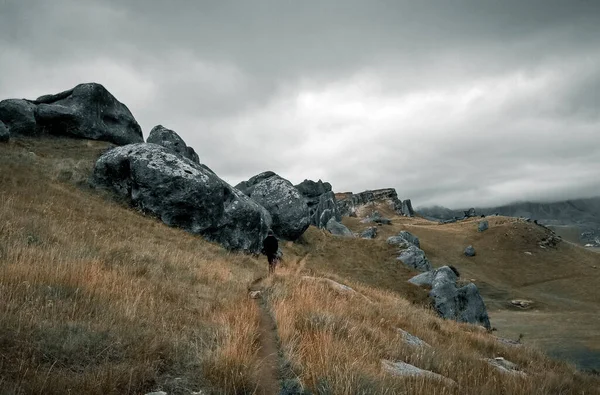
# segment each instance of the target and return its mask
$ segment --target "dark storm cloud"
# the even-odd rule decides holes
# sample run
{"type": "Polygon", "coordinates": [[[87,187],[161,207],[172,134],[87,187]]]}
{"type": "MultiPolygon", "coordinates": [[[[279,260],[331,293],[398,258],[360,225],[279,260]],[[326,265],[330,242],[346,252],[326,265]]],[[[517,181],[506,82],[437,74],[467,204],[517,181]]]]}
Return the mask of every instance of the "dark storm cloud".
{"type": "Polygon", "coordinates": [[[296,183],[306,178],[326,178],[339,191],[395,186],[402,197],[411,197],[416,205],[439,203],[452,206],[496,204],[525,199],[558,199],[596,194],[600,187],[600,152],[597,148],[600,131],[600,3],[593,1],[370,1],[304,2],[260,1],[212,2],[182,1],[0,0],[0,97],[32,97],[69,88],[82,81],[100,81],[131,109],[146,133],[157,123],[175,129],[221,177],[234,183],[270,168],[296,183]]]}

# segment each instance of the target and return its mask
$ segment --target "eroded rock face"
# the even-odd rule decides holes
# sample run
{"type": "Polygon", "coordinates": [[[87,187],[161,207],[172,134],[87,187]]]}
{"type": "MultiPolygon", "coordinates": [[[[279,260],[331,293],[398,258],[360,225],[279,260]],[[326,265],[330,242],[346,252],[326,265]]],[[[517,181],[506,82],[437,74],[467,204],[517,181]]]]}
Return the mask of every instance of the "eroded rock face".
{"type": "Polygon", "coordinates": [[[295,240],[299,238],[309,226],[309,215],[308,206],[305,199],[301,196],[300,192],[288,181],[272,172],[268,171],[253,177],[247,181],[240,183],[235,187],[237,188],[266,209],[270,214],[273,220],[272,230],[280,237],[289,240],[295,240]]]}
{"type": "Polygon", "coordinates": [[[259,252],[262,247],[262,242],[272,224],[271,216],[263,207],[199,165],[181,158],[163,147],[155,144],[140,143],[115,148],[103,154],[96,163],[92,178],[92,186],[109,190],[145,212],[155,215],[168,225],[182,228],[189,232],[203,235],[208,239],[218,242],[227,248],[259,252]]]}
{"type": "Polygon", "coordinates": [[[10,136],[8,128],[6,127],[2,121],[0,121],[0,142],[6,142],[9,140],[9,136],[10,136]]]}
{"type": "Polygon", "coordinates": [[[350,193],[340,194],[341,198],[338,201],[339,210],[342,216],[356,216],[356,212],[360,207],[372,202],[385,202],[395,211],[399,214],[402,214],[402,203],[398,198],[397,194],[394,188],[384,188],[386,189],[370,190],[356,194],[350,193]]]}
{"type": "Polygon", "coordinates": [[[166,128],[161,125],[156,125],[151,131],[147,139],[147,143],[152,143],[160,145],[181,156],[189,159],[196,163],[200,163],[198,155],[192,147],[187,146],[183,139],[174,131],[166,128]]]}
{"type": "Polygon", "coordinates": [[[407,266],[422,272],[433,270],[431,264],[425,255],[424,251],[414,245],[410,244],[407,248],[401,251],[397,259],[407,266]]]}
{"type": "Polygon", "coordinates": [[[320,228],[325,228],[328,221],[333,218],[340,223],[342,217],[339,211],[336,199],[330,183],[319,180],[317,182],[310,180],[304,180],[303,182],[295,186],[303,197],[305,198],[308,206],[310,224],[314,225],[320,228]]]}
{"type": "Polygon", "coordinates": [[[326,229],[332,234],[336,236],[347,237],[354,237],[354,235],[346,226],[341,223],[336,221],[335,218],[331,218],[328,222],[326,226],[326,229]]]}
{"type": "Polygon", "coordinates": [[[74,88],[57,94],[43,96],[35,100],[29,100],[11,99],[0,102],[0,119],[8,128],[11,135],[16,136],[31,136],[47,134],[106,141],[119,145],[143,142],[142,132],[140,127],[127,107],[121,103],[100,84],[93,83],[79,84],[74,88]]]}
{"type": "Polygon", "coordinates": [[[9,99],[0,101],[0,121],[3,122],[11,136],[34,136],[40,134],[36,124],[35,113],[36,106],[27,100],[17,99],[9,99]]]}

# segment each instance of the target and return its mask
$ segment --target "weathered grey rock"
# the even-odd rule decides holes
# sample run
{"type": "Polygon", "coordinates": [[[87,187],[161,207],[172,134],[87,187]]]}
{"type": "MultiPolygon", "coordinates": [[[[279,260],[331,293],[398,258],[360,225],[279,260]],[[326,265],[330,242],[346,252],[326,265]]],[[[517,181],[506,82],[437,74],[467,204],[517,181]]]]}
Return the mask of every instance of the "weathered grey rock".
{"type": "Polygon", "coordinates": [[[466,247],[464,251],[465,256],[472,257],[476,255],[476,252],[473,246],[471,245],[470,245],[466,247]]]}
{"type": "Polygon", "coordinates": [[[448,378],[439,374],[426,370],[421,369],[415,366],[401,361],[395,362],[390,361],[386,360],[382,360],[382,366],[383,370],[393,375],[397,376],[406,377],[424,377],[439,381],[445,384],[446,386],[453,387],[457,385],[455,381],[448,378]]]}
{"type": "Polygon", "coordinates": [[[34,136],[40,133],[36,125],[35,112],[35,105],[26,100],[18,99],[9,99],[0,101],[0,121],[2,121],[12,136],[34,136]]]}
{"type": "Polygon", "coordinates": [[[7,142],[9,139],[10,134],[8,129],[2,121],[0,121],[0,142],[7,142]]]}
{"type": "Polygon", "coordinates": [[[311,180],[304,180],[303,182],[295,186],[306,200],[308,206],[310,223],[320,228],[326,227],[327,222],[332,218],[339,222],[341,221],[342,217],[339,211],[336,199],[330,183],[319,180],[315,182],[311,180]]]}
{"type": "Polygon", "coordinates": [[[391,236],[385,241],[390,245],[397,246],[400,248],[407,248],[412,244],[400,236],[391,236]]]}
{"type": "Polygon", "coordinates": [[[166,128],[161,125],[156,125],[151,131],[147,139],[147,143],[152,143],[160,145],[181,156],[189,159],[196,163],[200,163],[198,155],[192,147],[187,146],[183,139],[174,131],[166,128]]]}
{"type": "Polygon", "coordinates": [[[473,217],[477,216],[475,208],[471,208],[466,211],[464,211],[464,217],[467,218],[473,217]]]}
{"type": "Polygon", "coordinates": [[[497,357],[495,358],[487,358],[483,360],[488,363],[499,371],[506,374],[510,374],[522,376],[526,376],[524,372],[520,371],[518,365],[501,357],[497,357]]]}
{"type": "Polygon", "coordinates": [[[360,233],[360,237],[364,239],[373,239],[376,237],[377,233],[377,227],[370,227],[364,230],[360,233]]]}
{"type": "Polygon", "coordinates": [[[404,263],[407,266],[422,272],[433,270],[431,264],[425,255],[424,251],[417,247],[411,244],[406,249],[401,251],[397,259],[404,263]]]}
{"type": "Polygon", "coordinates": [[[120,102],[101,85],[96,83],[87,83],[78,85],[74,88],[54,95],[43,96],[32,102],[35,106],[35,121],[40,132],[53,135],[59,135],[87,139],[107,141],[119,145],[143,142],[143,138],[141,128],[127,107],[120,102]]]}
{"type": "Polygon", "coordinates": [[[267,171],[257,175],[244,182],[240,183],[235,187],[237,188],[266,209],[271,215],[273,222],[272,229],[277,236],[288,240],[296,240],[303,234],[310,224],[308,208],[306,201],[301,195],[299,191],[288,181],[271,171],[267,171]]]}
{"type": "Polygon", "coordinates": [[[401,210],[403,215],[409,217],[413,217],[415,213],[410,199],[405,199],[407,200],[402,201],[402,208],[401,210]]]}
{"type": "Polygon", "coordinates": [[[426,342],[422,340],[418,337],[413,335],[406,331],[398,327],[398,331],[401,335],[405,343],[418,348],[431,348],[431,346],[426,342]]]}
{"type": "Polygon", "coordinates": [[[431,286],[432,284],[435,273],[435,271],[429,271],[427,272],[421,273],[415,276],[408,280],[411,283],[418,286],[424,286],[422,285],[431,286]]]}
{"type": "Polygon", "coordinates": [[[104,153],[96,163],[92,178],[92,185],[109,190],[145,212],[155,215],[168,225],[179,227],[189,232],[203,235],[208,239],[218,242],[227,248],[259,252],[262,247],[262,242],[272,224],[271,216],[263,207],[199,165],[175,155],[165,148],[155,144],[140,143],[115,148],[104,153]]]}
{"type": "Polygon", "coordinates": [[[445,266],[436,270],[433,278],[430,296],[433,300],[435,309],[442,318],[457,320],[455,321],[481,325],[490,330],[490,324],[487,310],[476,285],[471,283],[459,288],[456,284],[457,277],[455,273],[451,268],[445,266]]]}
{"type": "Polygon", "coordinates": [[[398,198],[397,194],[394,188],[384,188],[386,189],[370,190],[355,194],[349,192],[344,194],[344,196],[337,201],[340,212],[342,216],[356,216],[356,213],[361,207],[373,202],[379,202],[387,204],[388,206],[399,214],[402,214],[402,203],[398,198]]]}
{"type": "Polygon", "coordinates": [[[326,229],[332,234],[336,236],[349,237],[354,237],[354,235],[346,226],[341,223],[336,221],[335,218],[331,218],[327,223],[326,225],[326,229]]]}
{"type": "Polygon", "coordinates": [[[478,231],[481,232],[482,232],[488,229],[489,227],[488,221],[487,220],[483,220],[478,223],[478,231]]]}
{"type": "Polygon", "coordinates": [[[420,248],[420,242],[418,237],[414,235],[407,231],[402,231],[397,235],[399,236],[405,239],[405,240],[419,248],[420,248]]]}

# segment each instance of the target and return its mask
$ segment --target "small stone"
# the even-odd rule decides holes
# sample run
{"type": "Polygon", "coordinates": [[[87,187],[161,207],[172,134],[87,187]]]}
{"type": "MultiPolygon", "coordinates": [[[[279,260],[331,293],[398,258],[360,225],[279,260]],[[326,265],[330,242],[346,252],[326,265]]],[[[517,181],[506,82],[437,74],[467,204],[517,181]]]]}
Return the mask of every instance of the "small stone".
{"type": "Polygon", "coordinates": [[[527,251],[525,252],[524,253],[524,254],[532,256],[530,255],[533,255],[531,252],[527,251]]]}
{"type": "Polygon", "coordinates": [[[472,257],[476,255],[476,252],[473,246],[471,245],[470,245],[465,248],[464,253],[465,256],[472,257]]]}
{"type": "Polygon", "coordinates": [[[487,220],[483,220],[478,223],[478,231],[481,232],[482,232],[488,229],[489,228],[489,224],[487,220]]]}
{"type": "Polygon", "coordinates": [[[251,291],[249,294],[250,298],[255,299],[257,299],[261,297],[262,292],[259,290],[255,291],[251,291]]]}
{"type": "Polygon", "coordinates": [[[518,307],[525,309],[530,307],[534,302],[532,300],[514,299],[516,300],[511,300],[511,304],[518,307]]]}

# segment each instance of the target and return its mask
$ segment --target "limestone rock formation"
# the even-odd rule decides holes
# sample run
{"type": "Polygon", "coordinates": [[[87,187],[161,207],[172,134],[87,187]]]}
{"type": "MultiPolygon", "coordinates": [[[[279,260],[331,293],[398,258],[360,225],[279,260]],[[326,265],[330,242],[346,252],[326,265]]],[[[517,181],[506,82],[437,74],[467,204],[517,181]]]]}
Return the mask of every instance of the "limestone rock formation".
{"type": "Polygon", "coordinates": [[[304,180],[303,182],[295,186],[301,194],[306,200],[308,207],[310,224],[314,225],[320,228],[326,227],[328,221],[333,218],[340,223],[342,217],[339,211],[336,199],[330,183],[319,180],[317,182],[310,180],[304,180]]]}
{"type": "Polygon", "coordinates": [[[2,121],[0,121],[0,142],[7,142],[9,139],[10,134],[8,129],[2,121]]]}
{"type": "Polygon", "coordinates": [[[326,229],[332,234],[336,236],[349,237],[354,237],[354,235],[346,226],[341,223],[336,221],[335,218],[331,218],[327,223],[326,225],[326,229]]]}
{"type": "Polygon", "coordinates": [[[454,387],[458,384],[453,380],[439,374],[426,370],[421,369],[413,365],[400,361],[394,362],[386,360],[382,360],[382,366],[383,370],[393,375],[397,376],[406,377],[423,377],[439,381],[443,383],[449,387],[454,387]]]}
{"type": "Polygon", "coordinates": [[[407,266],[422,272],[433,270],[431,264],[425,255],[424,251],[414,245],[410,244],[406,249],[400,251],[400,253],[397,259],[407,266]]]}
{"type": "Polygon", "coordinates": [[[0,121],[2,121],[12,136],[32,136],[37,135],[39,131],[36,125],[35,112],[36,106],[28,101],[20,99],[9,99],[0,101],[0,121]]]}
{"type": "Polygon", "coordinates": [[[96,163],[92,178],[92,186],[109,190],[145,212],[155,215],[168,225],[182,228],[187,231],[205,236],[206,238],[220,243],[227,248],[259,252],[262,247],[262,242],[272,224],[271,216],[263,207],[199,165],[179,157],[163,147],[155,144],[140,143],[115,148],[104,153],[96,163]]]}
{"type": "Polygon", "coordinates": [[[181,156],[189,159],[196,163],[200,163],[198,155],[192,147],[187,146],[183,139],[174,131],[166,128],[161,125],[156,125],[151,131],[147,139],[147,143],[152,143],[160,145],[181,156]]]}
{"type": "Polygon", "coordinates": [[[402,203],[398,198],[397,194],[394,188],[384,188],[386,189],[370,190],[356,194],[348,193],[339,194],[338,205],[340,212],[342,216],[356,216],[358,211],[364,206],[373,202],[383,202],[387,204],[398,214],[402,214],[402,203]]]}
{"type": "Polygon", "coordinates": [[[119,145],[143,142],[142,132],[140,127],[127,107],[120,102],[101,85],[94,83],[79,84],[75,88],[53,95],[46,95],[34,100],[27,100],[11,99],[0,102],[0,119],[8,128],[11,135],[36,135],[45,134],[106,141],[119,145]]]}
{"type": "Polygon", "coordinates": [[[270,213],[273,220],[273,224],[272,228],[276,235],[287,240],[295,240],[299,238],[309,226],[309,213],[306,201],[295,187],[289,181],[270,171],[267,171],[257,175],[237,185],[238,189],[262,206],[270,213]]]}
{"type": "Polygon", "coordinates": [[[402,206],[401,210],[403,215],[409,217],[413,217],[415,213],[410,199],[405,199],[407,200],[402,201],[402,206]]]}

